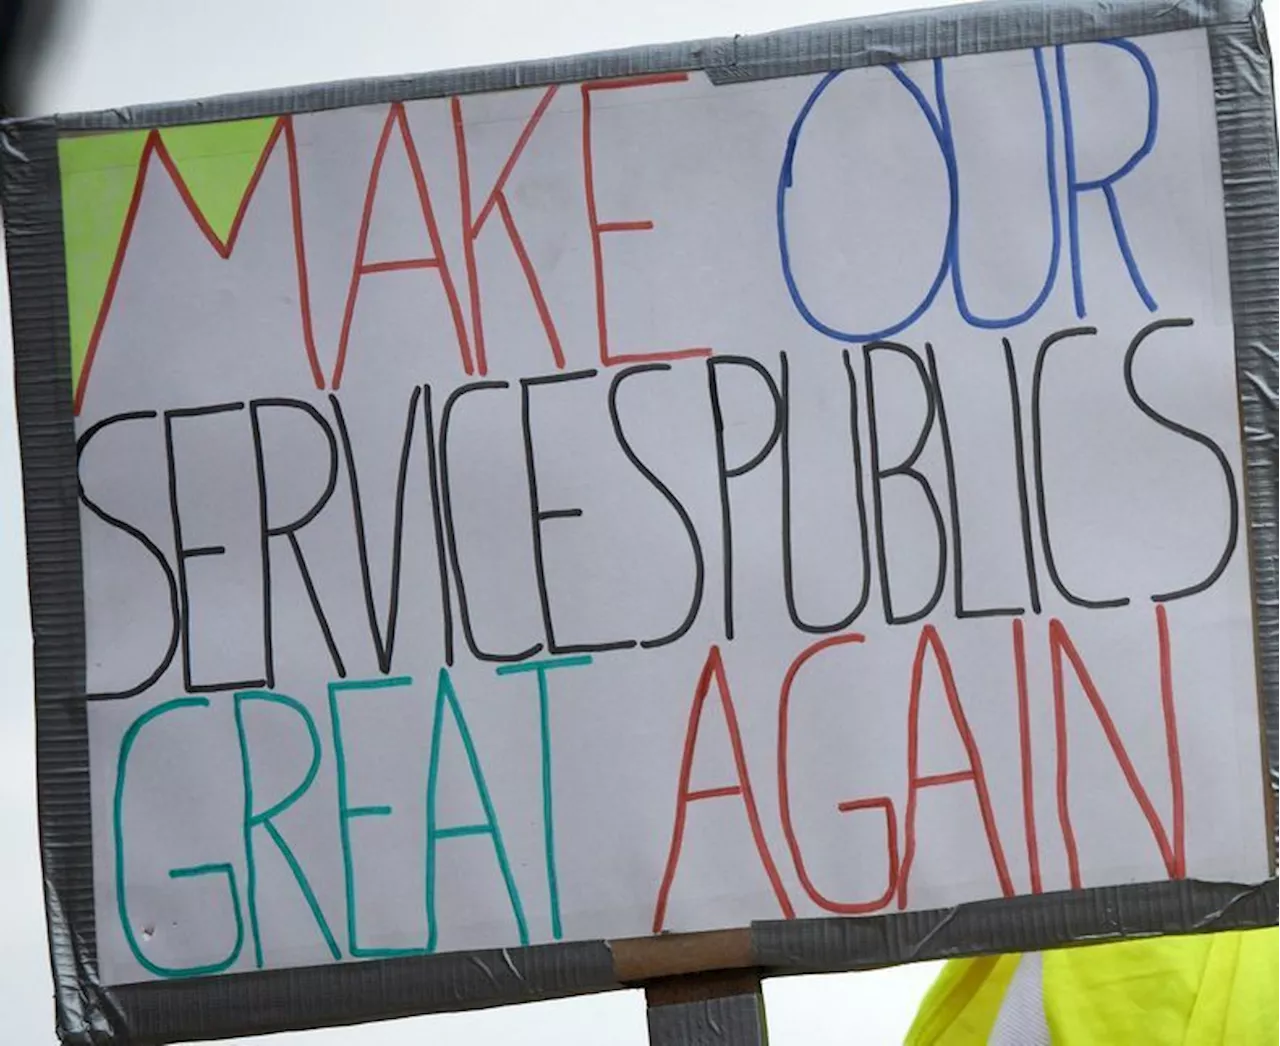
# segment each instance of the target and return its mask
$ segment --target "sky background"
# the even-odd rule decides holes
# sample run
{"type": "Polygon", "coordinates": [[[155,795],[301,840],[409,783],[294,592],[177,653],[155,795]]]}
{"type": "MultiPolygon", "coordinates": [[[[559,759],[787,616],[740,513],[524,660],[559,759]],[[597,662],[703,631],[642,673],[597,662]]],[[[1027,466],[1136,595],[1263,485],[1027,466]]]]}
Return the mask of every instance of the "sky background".
{"type": "MultiPolygon", "coordinates": [[[[790,0],[786,4],[746,0],[533,0],[472,0],[454,5],[416,0],[228,0],[190,4],[171,0],[64,0],[61,26],[51,46],[31,103],[40,112],[91,110],[309,83],[521,60],[643,44],[752,32],[894,10],[893,0],[790,0]]],[[[0,411],[0,937],[6,945],[0,963],[0,1010],[6,1042],[43,1046],[56,1042],[37,841],[30,643],[17,438],[9,406],[0,411]]],[[[437,1015],[360,1027],[240,1040],[270,1046],[385,1046],[519,1043],[564,1046],[646,1043],[643,995],[633,991],[471,1013],[437,1015]]],[[[772,980],[765,989],[771,1043],[777,1046],[899,1043],[939,963],[866,973],[772,980]]],[[[0,292],[0,401],[12,403],[7,285],[0,292]]],[[[1278,0],[1263,4],[1274,21],[1278,0]]]]}

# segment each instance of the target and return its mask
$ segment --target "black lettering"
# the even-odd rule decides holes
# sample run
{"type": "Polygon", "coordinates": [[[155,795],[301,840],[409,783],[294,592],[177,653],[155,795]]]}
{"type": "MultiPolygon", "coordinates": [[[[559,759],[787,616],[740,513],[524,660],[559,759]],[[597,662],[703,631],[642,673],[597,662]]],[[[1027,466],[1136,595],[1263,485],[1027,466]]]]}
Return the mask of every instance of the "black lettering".
{"type": "Polygon", "coordinates": [[[945,585],[947,558],[946,530],[940,506],[926,477],[914,467],[924,449],[933,427],[936,411],[935,395],[924,363],[916,353],[906,346],[897,343],[883,341],[868,344],[863,348],[866,374],[873,504],[877,536],[877,557],[883,604],[887,623],[892,625],[910,623],[926,617],[940,601],[945,585]],[[883,481],[897,476],[913,479],[919,486],[932,513],[938,538],[938,566],[934,590],[929,600],[915,612],[905,615],[896,615],[892,604],[884,521],[882,491],[883,481]],[[874,353],[887,351],[901,355],[911,361],[917,372],[926,402],[926,415],[914,447],[902,462],[887,469],[881,467],[879,441],[879,420],[876,412],[873,357],[874,353]]]}
{"type": "Polygon", "coordinates": [[[1232,557],[1238,537],[1239,521],[1239,507],[1234,475],[1227,457],[1221,448],[1208,437],[1159,413],[1137,392],[1133,377],[1133,360],[1139,348],[1150,335],[1161,329],[1193,326],[1191,318],[1181,318],[1156,321],[1143,328],[1133,339],[1126,352],[1124,363],[1124,375],[1126,388],[1132,401],[1145,415],[1163,427],[1194,442],[1208,450],[1214,457],[1223,473],[1228,497],[1229,524],[1224,550],[1211,572],[1200,582],[1183,588],[1150,596],[1154,602],[1169,601],[1186,597],[1206,590],[1220,578],[1232,557]]]}
{"type": "Polygon", "coordinates": [[[346,671],[296,533],[314,520],[328,503],[336,488],[338,465],[337,445],[332,429],[317,409],[304,401],[285,398],[264,398],[251,401],[249,407],[253,435],[258,484],[262,569],[264,644],[266,655],[267,689],[275,687],[270,538],[284,537],[290,546],[309,601],[338,676],[345,679],[346,671]],[[270,519],[269,496],[260,414],[264,408],[297,410],[302,412],[316,424],[324,435],[328,446],[328,475],[324,489],[308,510],[298,518],[285,524],[273,524],[270,519]]]}
{"type": "MultiPolygon", "coordinates": [[[[85,696],[89,700],[106,700],[130,698],[142,693],[155,684],[172,663],[180,641],[182,616],[177,580],[163,553],[156,543],[140,529],[108,513],[93,501],[85,492],[82,479],[78,479],[79,499],[91,512],[106,524],[127,534],[139,543],[156,562],[164,576],[168,590],[171,616],[171,630],[166,652],[157,666],[145,679],[133,687],[121,691],[89,693],[85,696]]],[[[114,424],[158,418],[156,411],[140,411],[111,416],[92,425],[77,441],[77,467],[89,442],[104,429],[114,424]]]]}
{"type": "Polygon", "coordinates": [[[852,609],[840,620],[826,624],[813,624],[802,619],[797,606],[793,565],[791,455],[790,429],[791,425],[789,369],[786,353],[780,352],[780,386],[782,425],[780,444],[782,476],[782,546],[784,595],[789,616],[796,629],[813,634],[822,634],[836,632],[848,627],[864,610],[869,599],[871,574],[870,549],[858,420],[858,398],[856,382],[847,349],[842,354],[850,402],[849,424],[852,447],[855,498],[858,517],[862,563],[862,583],[860,595],[852,609]]]}
{"type": "Polygon", "coordinates": [[[1027,576],[1029,596],[1033,612],[1038,615],[1041,611],[1037,571],[1035,563],[1030,512],[1030,502],[1026,472],[1023,427],[1019,384],[1012,346],[1007,338],[1003,338],[1002,342],[1009,384],[1012,424],[1014,439],[1014,454],[1019,504],[1021,532],[1027,576]]]}
{"type": "Polygon", "coordinates": [[[454,662],[453,621],[448,575],[446,543],[441,508],[441,492],[437,457],[431,385],[423,385],[423,409],[433,526],[436,549],[442,619],[442,634],[445,666],[452,666],[454,662]]]}
{"type": "Polygon", "coordinates": [[[779,440],[782,428],[782,400],[778,387],[765,367],[750,357],[723,355],[707,359],[707,370],[716,446],[718,480],[721,510],[722,532],[725,639],[734,639],[732,515],[730,505],[728,481],[752,471],[762,463],[779,440]],[[724,435],[725,428],[716,370],[722,366],[743,366],[755,372],[765,384],[774,402],[774,420],[770,434],[758,452],[745,463],[732,467],[727,465],[724,435]]]}
{"type": "Polygon", "coordinates": [[[608,398],[609,413],[616,441],[629,462],[665,499],[679,518],[688,538],[694,561],[694,580],[692,597],[685,617],[677,627],[662,637],[640,641],[643,648],[656,648],[674,642],[688,632],[696,618],[702,601],[705,576],[705,562],[698,534],[689,513],[668,486],[640,460],[623,431],[617,405],[617,395],[623,380],[640,373],[671,370],[670,365],[665,363],[651,363],[629,367],[617,373],[611,383],[608,398]]]}
{"type": "Polygon", "coordinates": [[[942,443],[945,470],[948,482],[950,515],[952,528],[954,605],[957,619],[1001,616],[1018,616],[1026,613],[1022,607],[968,609],[964,604],[963,553],[962,526],[959,504],[958,486],[953,447],[945,405],[945,399],[938,372],[935,352],[931,344],[926,342],[925,349],[929,373],[936,399],[937,420],[942,443]]]}
{"type": "MultiPolygon", "coordinates": [[[[173,440],[173,423],[175,419],[202,417],[244,410],[244,402],[230,402],[199,407],[168,410],[164,414],[164,423],[170,507],[176,553],[182,640],[182,659],[184,687],[187,693],[204,693],[228,690],[261,688],[267,685],[266,677],[204,683],[196,683],[192,678],[191,655],[190,615],[187,561],[197,558],[223,556],[227,550],[221,545],[187,547],[183,540],[180,513],[175,451],[173,440]]],[[[264,666],[266,662],[266,651],[264,647],[264,666]]]]}
{"type": "Polygon", "coordinates": [[[638,644],[635,640],[627,640],[596,643],[564,644],[556,641],[546,577],[541,524],[552,519],[580,518],[583,514],[581,508],[542,509],[539,496],[532,432],[530,405],[530,389],[534,387],[592,378],[598,373],[594,370],[584,370],[521,379],[522,427],[530,507],[530,514],[536,578],[548,652],[556,655],[595,652],[632,648],[638,644]]]}
{"type": "Polygon", "coordinates": [[[1057,568],[1051,541],[1044,480],[1041,404],[1044,365],[1050,348],[1069,338],[1096,335],[1096,327],[1078,327],[1065,329],[1049,335],[1042,343],[1038,352],[1033,375],[1032,412],[1033,463],[1040,532],[1046,568],[1056,588],[1065,599],[1077,606],[1095,608],[1108,608],[1128,605],[1128,597],[1099,600],[1087,599],[1076,594],[1067,588],[1057,568]]]}
{"type": "Polygon", "coordinates": [[[463,575],[458,552],[452,505],[448,445],[453,412],[463,397],[482,391],[508,389],[508,382],[488,380],[466,384],[454,390],[447,398],[442,409],[439,439],[441,505],[449,555],[457,597],[460,621],[465,642],[472,653],[478,660],[503,663],[523,661],[540,651],[543,644],[536,643],[516,654],[495,654],[481,650],[475,639],[463,575]]]}
{"type": "Polygon", "coordinates": [[[342,445],[347,469],[364,598],[370,631],[380,671],[385,675],[390,673],[397,629],[403,542],[403,530],[407,475],[411,455],[413,431],[422,390],[415,385],[408,404],[396,486],[393,528],[389,602],[386,618],[385,635],[379,625],[374,598],[362,503],[353,451],[343,411],[337,395],[329,395],[342,445]]]}

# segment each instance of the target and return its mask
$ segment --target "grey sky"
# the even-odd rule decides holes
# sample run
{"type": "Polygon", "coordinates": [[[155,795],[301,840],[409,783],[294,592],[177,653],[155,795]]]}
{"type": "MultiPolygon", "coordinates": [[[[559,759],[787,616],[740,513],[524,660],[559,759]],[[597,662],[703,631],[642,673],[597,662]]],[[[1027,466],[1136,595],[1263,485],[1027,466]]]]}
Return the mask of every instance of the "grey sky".
{"type": "MultiPolygon", "coordinates": [[[[41,111],[97,109],[323,81],[502,62],[640,44],[762,30],[894,9],[902,0],[792,0],[782,4],[753,0],[538,0],[469,0],[456,6],[407,0],[229,0],[200,4],[158,0],[65,0],[64,24],[35,96],[41,111]]],[[[0,1006],[3,1041],[37,1045],[55,1042],[36,832],[30,650],[17,440],[10,407],[0,413],[0,737],[0,933],[6,946],[0,965],[0,1006]]],[[[491,1043],[638,1044],[646,1042],[643,996],[630,992],[468,1014],[437,1015],[372,1026],[257,1039],[253,1042],[310,1046],[491,1043]]],[[[898,1043],[938,963],[872,973],[770,982],[766,990],[771,1039],[775,1044],[898,1043]]],[[[0,293],[0,400],[12,403],[7,289],[0,293]]],[[[1265,0],[1274,19],[1278,0],[1265,0]]]]}

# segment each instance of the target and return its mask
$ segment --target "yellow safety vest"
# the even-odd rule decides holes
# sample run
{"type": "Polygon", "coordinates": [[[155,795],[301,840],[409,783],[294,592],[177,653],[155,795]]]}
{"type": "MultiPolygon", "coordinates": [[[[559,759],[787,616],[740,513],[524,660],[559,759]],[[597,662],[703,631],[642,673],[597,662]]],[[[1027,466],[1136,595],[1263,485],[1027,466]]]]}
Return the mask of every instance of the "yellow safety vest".
{"type": "Polygon", "coordinates": [[[1031,956],[1014,955],[950,961],[928,993],[906,1039],[907,1046],[974,1046],[991,1043],[1050,1043],[1054,1046],[1130,1046],[1136,1044],[1191,1046],[1269,1046],[1280,1042],[1280,1010],[1278,982],[1280,943],[1276,927],[1261,930],[1143,939],[1050,951],[1031,956]]]}

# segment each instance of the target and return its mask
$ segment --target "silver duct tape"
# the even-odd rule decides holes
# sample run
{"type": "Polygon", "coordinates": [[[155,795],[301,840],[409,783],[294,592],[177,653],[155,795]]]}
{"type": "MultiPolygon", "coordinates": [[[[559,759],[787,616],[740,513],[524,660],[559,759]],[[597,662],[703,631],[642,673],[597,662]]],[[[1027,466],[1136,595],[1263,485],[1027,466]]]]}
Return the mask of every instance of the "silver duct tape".
{"type": "Polygon", "coordinates": [[[763,997],[758,993],[745,993],[720,998],[650,1007],[648,1015],[649,1046],[768,1046],[763,997]]]}
{"type": "Polygon", "coordinates": [[[81,1038],[79,1042],[146,1044],[172,1042],[194,1036],[209,1038],[288,1031],[587,994],[621,987],[614,977],[611,952],[603,942],[575,943],[424,956],[121,986],[101,990],[123,1021],[114,1027],[117,1037],[103,1039],[81,1038]]]}
{"type": "Polygon", "coordinates": [[[725,83],[944,57],[1153,34],[1249,20],[1255,5],[1251,0],[1198,0],[1186,3],[1157,0],[1115,3],[1046,2],[1042,0],[1014,0],[1010,2],[968,4],[908,15],[890,15],[734,39],[722,46],[717,62],[705,68],[713,82],[725,83]]]}
{"type": "MultiPolygon", "coordinates": [[[[1273,69],[1259,8],[1243,23],[1213,28],[1209,34],[1222,170],[1236,360],[1245,466],[1245,488],[1255,610],[1256,648],[1267,761],[1271,785],[1270,828],[1274,832],[1280,777],[1277,712],[1278,666],[1277,398],[1280,387],[1280,338],[1277,291],[1280,280],[1280,202],[1277,198],[1277,131],[1275,119],[1273,69]]],[[[1271,871],[1276,871],[1275,837],[1272,833],[1271,871]]]]}
{"type": "Polygon", "coordinates": [[[357,106],[675,71],[704,71],[715,84],[889,63],[1173,31],[1247,22],[1252,18],[1256,0],[1124,0],[1102,3],[1091,0],[1006,0],[815,25],[758,35],[727,37],[417,75],[366,79],[188,101],[57,116],[58,130],[73,132],[116,130],[252,118],[357,106]]]}
{"type": "Polygon", "coordinates": [[[6,128],[0,140],[0,166],[14,342],[15,388],[21,453],[36,697],[37,789],[47,918],[59,1029],[86,1042],[101,1041],[110,1029],[98,997],[97,982],[85,677],[85,647],[76,448],[72,409],[68,319],[56,129],[46,120],[6,128]]]}
{"type": "Polygon", "coordinates": [[[954,908],[855,918],[756,923],[752,928],[753,948],[760,966],[771,972],[828,972],[854,970],[918,961],[1038,951],[1075,943],[1090,943],[1167,934],[1253,928],[1275,923],[1280,895],[1274,878],[1258,884],[1241,884],[1176,881],[1033,895],[961,905],[954,908]]]}

